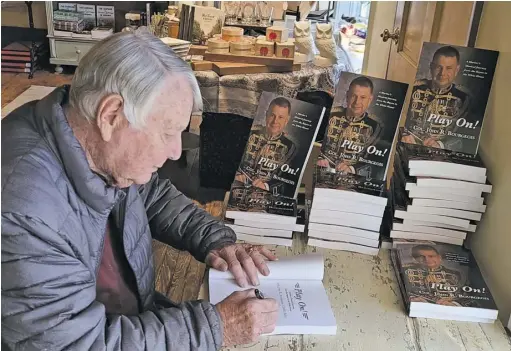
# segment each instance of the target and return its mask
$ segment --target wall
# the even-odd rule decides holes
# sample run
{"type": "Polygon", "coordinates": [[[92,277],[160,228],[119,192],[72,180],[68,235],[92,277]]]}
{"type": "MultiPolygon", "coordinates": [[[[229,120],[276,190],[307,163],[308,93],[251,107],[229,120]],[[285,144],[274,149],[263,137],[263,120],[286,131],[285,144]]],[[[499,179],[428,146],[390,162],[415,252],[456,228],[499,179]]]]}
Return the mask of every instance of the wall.
{"type": "Polygon", "coordinates": [[[371,76],[382,78],[386,78],[388,61],[391,46],[389,42],[383,42],[380,34],[386,29],[392,30],[394,26],[394,21],[397,4],[395,1],[381,2],[383,1],[371,2],[370,13],[368,23],[368,33],[366,41],[366,48],[363,61],[362,69],[362,73],[371,76]]]}
{"type": "MultiPolygon", "coordinates": [[[[28,16],[28,12],[27,7],[24,2],[15,1],[6,5],[2,3],[1,16],[1,22],[2,26],[24,27],[29,28],[28,16]]],[[[33,12],[34,26],[35,28],[46,29],[47,27],[46,19],[45,2],[34,2],[32,5],[33,12]]]]}
{"type": "Polygon", "coordinates": [[[511,310],[511,256],[510,251],[511,243],[511,139],[509,131],[511,130],[511,119],[509,115],[509,97],[511,95],[511,41],[508,36],[511,31],[511,22],[508,17],[511,12],[511,2],[485,2],[476,43],[476,47],[500,51],[497,69],[495,73],[491,94],[485,117],[484,125],[479,149],[488,169],[488,176],[493,185],[493,190],[489,198],[487,210],[477,231],[472,238],[471,245],[477,260],[480,265],[501,312],[500,317],[503,323],[507,325],[511,310]]]}

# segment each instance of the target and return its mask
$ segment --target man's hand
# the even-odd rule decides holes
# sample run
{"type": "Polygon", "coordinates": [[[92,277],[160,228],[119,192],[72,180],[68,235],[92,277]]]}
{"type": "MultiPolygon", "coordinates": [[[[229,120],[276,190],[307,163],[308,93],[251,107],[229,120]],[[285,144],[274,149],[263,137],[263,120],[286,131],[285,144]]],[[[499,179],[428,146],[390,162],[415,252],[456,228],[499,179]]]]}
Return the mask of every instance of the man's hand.
{"type": "Polygon", "coordinates": [[[218,270],[223,271],[229,270],[233,275],[237,283],[242,287],[248,287],[249,282],[255,286],[259,285],[258,271],[266,277],[270,272],[266,264],[265,259],[274,260],[278,258],[270,252],[267,248],[260,245],[240,244],[233,244],[224,247],[218,250],[213,250],[206,255],[205,263],[210,266],[218,270]]]}
{"type": "Polygon", "coordinates": [[[416,144],[415,139],[416,138],[412,135],[405,135],[407,136],[403,136],[401,140],[402,142],[412,144],[416,144]]]}
{"type": "Polygon", "coordinates": [[[436,148],[440,148],[440,143],[439,145],[438,141],[433,138],[426,138],[423,143],[424,146],[432,147],[436,148]]]}
{"type": "Polygon", "coordinates": [[[246,176],[244,174],[238,173],[237,173],[235,177],[235,180],[240,182],[245,183],[246,181],[246,176]]]}
{"type": "Polygon", "coordinates": [[[258,337],[264,333],[270,333],[274,330],[278,316],[278,305],[276,300],[270,298],[260,299],[255,298],[255,289],[247,289],[249,290],[235,292],[219,303],[216,306],[223,323],[223,346],[230,346],[246,344],[257,341],[258,337]]]}
{"type": "Polygon", "coordinates": [[[261,179],[258,179],[254,180],[252,184],[253,186],[264,190],[269,190],[266,187],[266,183],[260,180],[261,179]]]}
{"type": "Polygon", "coordinates": [[[336,170],[341,172],[344,173],[354,173],[354,172],[351,166],[348,164],[344,162],[341,163],[336,166],[336,170]]]}
{"type": "Polygon", "coordinates": [[[317,162],[317,166],[324,167],[329,167],[329,161],[325,159],[321,159],[320,161],[318,158],[317,162]]]}

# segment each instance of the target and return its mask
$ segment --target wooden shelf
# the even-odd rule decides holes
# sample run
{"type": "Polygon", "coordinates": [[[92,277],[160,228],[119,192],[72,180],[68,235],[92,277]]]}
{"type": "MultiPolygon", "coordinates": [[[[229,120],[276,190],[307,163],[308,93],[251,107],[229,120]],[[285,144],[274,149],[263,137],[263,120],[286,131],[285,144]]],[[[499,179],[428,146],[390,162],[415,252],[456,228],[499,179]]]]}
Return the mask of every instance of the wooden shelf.
{"type": "Polygon", "coordinates": [[[251,64],[255,64],[271,66],[288,67],[292,69],[294,63],[294,59],[290,58],[268,57],[246,55],[220,54],[205,52],[204,57],[204,61],[221,62],[231,62],[251,64]]]}

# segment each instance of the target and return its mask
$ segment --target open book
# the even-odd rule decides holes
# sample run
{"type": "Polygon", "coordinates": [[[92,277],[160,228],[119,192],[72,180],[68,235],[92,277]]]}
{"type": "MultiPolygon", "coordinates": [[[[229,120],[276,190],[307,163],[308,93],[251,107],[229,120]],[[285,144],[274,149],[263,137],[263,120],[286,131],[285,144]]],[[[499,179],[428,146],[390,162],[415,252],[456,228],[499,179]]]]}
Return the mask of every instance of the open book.
{"type": "MultiPolygon", "coordinates": [[[[318,254],[300,255],[280,258],[276,261],[267,262],[270,272],[270,276],[259,275],[260,284],[257,288],[267,297],[276,299],[280,307],[279,315],[275,330],[270,334],[314,334],[335,335],[337,328],[336,321],[322,281],[324,272],[324,263],[323,256],[318,254]]],[[[246,289],[238,286],[230,272],[223,272],[211,269],[209,273],[209,296],[211,304],[217,304],[236,291],[246,289]]]]}

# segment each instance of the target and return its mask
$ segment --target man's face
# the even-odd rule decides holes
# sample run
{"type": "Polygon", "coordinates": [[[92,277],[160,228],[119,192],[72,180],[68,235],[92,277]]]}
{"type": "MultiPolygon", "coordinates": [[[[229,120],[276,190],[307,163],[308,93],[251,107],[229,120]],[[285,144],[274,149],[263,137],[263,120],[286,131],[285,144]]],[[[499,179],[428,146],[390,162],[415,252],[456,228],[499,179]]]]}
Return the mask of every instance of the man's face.
{"type": "Polygon", "coordinates": [[[289,120],[289,108],[285,107],[274,105],[271,109],[267,114],[266,119],[266,127],[267,131],[271,136],[275,136],[279,135],[283,131],[287,124],[289,120]]]}
{"type": "Polygon", "coordinates": [[[373,100],[373,96],[370,87],[366,87],[357,85],[354,85],[348,90],[347,95],[347,100],[348,114],[353,115],[351,116],[359,117],[365,113],[373,100]]]}
{"type": "Polygon", "coordinates": [[[460,67],[456,58],[457,57],[450,57],[438,55],[435,59],[430,65],[431,74],[433,82],[434,87],[442,89],[448,87],[452,84],[456,77],[459,71],[460,67]]]}
{"type": "Polygon", "coordinates": [[[155,98],[150,111],[147,117],[145,126],[140,129],[136,129],[130,126],[127,121],[113,132],[111,140],[106,144],[104,152],[108,155],[105,160],[108,173],[115,179],[115,185],[122,188],[134,184],[144,184],[149,181],[153,173],[163,166],[168,158],[175,160],[179,158],[182,150],[181,133],[188,125],[193,106],[192,89],[183,77],[178,76],[168,80],[155,98]]]}
{"type": "Polygon", "coordinates": [[[422,265],[427,267],[429,269],[437,269],[441,264],[442,259],[440,255],[438,254],[433,250],[419,250],[418,255],[419,253],[419,257],[416,258],[418,262],[422,265]]]}

